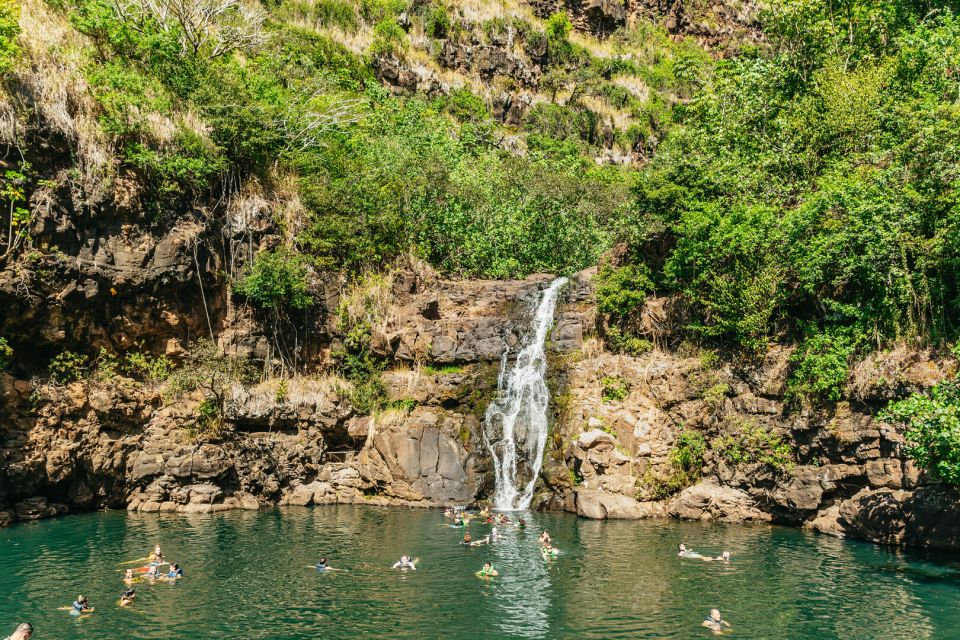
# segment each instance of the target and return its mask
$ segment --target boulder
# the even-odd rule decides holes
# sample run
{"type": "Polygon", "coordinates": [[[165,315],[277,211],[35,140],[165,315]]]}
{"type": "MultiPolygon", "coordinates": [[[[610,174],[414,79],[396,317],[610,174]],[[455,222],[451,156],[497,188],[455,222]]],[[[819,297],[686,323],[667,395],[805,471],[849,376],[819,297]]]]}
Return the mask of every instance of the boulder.
{"type": "Polygon", "coordinates": [[[17,503],[14,507],[15,512],[18,520],[25,521],[36,520],[51,517],[57,514],[57,510],[49,505],[45,497],[33,497],[17,503]]]}
{"type": "Polygon", "coordinates": [[[662,504],[653,502],[640,502],[631,497],[607,492],[602,490],[584,488],[574,489],[573,505],[577,514],[582,517],[593,519],[638,519],[663,515],[664,510],[662,504]]]}
{"type": "Polygon", "coordinates": [[[704,481],[691,487],[686,488],[669,503],[667,511],[671,517],[687,520],[696,520],[730,522],[757,521],[768,521],[771,517],[759,509],[752,498],[742,490],[708,481],[704,481]]]}

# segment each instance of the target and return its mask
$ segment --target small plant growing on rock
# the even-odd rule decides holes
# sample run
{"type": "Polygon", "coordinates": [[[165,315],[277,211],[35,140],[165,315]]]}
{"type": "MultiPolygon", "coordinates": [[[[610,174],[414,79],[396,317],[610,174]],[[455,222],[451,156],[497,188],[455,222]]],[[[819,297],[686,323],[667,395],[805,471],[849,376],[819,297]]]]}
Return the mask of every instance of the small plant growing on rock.
{"type": "Polygon", "coordinates": [[[730,394],[731,390],[730,386],[725,383],[717,383],[708,388],[701,394],[701,398],[705,401],[709,408],[712,414],[716,414],[723,406],[726,397],[730,394]]]}
{"type": "Polygon", "coordinates": [[[14,354],[14,350],[10,347],[6,338],[0,336],[0,370],[6,369],[10,363],[14,354]]]}
{"type": "Polygon", "coordinates": [[[132,351],[125,354],[121,366],[122,370],[129,375],[153,383],[159,383],[168,379],[173,372],[174,368],[173,362],[164,355],[156,356],[140,351],[132,351]]]}
{"type": "Polygon", "coordinates": [[[736,466],[741,464],[762,463],[776,470],[791,471],[795,465],[795,454],[791,445],[783,441],[782,437],[764,428],[745,423],[737,429],[737,433],[720,435],[711,442],[711,449],[720,455],[729,465],[736,466]]]}
{"type": "Polygon", "coordinates": [[[66,350],[53,358],[50,363],[48,368],[51,380],[59,384],[68,384],[84,378],[89,374],[89,361],[86,355],[66,350]]]}
{"type": "Polygon", "coordinates": [[[618,376],[604,377],[601,382],[602,390],[602,396],[603,402],[622,402],[628,395],[632,385],[626,380],[618,376]]]}

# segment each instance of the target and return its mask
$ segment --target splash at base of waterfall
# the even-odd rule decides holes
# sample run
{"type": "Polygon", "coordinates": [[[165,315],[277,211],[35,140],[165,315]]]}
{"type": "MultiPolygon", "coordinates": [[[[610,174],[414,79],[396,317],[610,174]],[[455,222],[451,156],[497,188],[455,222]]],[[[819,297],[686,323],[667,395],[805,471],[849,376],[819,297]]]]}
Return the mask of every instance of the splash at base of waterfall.
{"type": "Polygon", "coordinates": [[[550,397],[545,377],[546,367],[545,339],[552,325],[556,305],[560,290],[566,282],[567,278],[558,278],[540,295],[525,343],[517,355],[512,367],[508,367],[508,352],[502,358],[497,397],[487,408],[483,425],[484,440],[493,458],[495,474],[495,508],[502,510],[528,509],[540,470],[548,433],[547,411],[550,397]]]}

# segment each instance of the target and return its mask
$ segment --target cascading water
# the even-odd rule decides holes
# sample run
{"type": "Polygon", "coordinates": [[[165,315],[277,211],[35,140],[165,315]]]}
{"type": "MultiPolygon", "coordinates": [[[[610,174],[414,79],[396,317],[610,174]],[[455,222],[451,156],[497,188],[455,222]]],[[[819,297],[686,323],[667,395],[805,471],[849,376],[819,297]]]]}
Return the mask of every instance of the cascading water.
{"type": "Polygon", "coordinates": [[[508,369],[508,353],[504,354],[499,375],[497,398],[487,407],[483,427],[484,439],[493,459],[495,474],[495,508],[502,510],[526,509],[530,503],[541,466],[548,430],[547,414],[549,394],[545,379],[546,367],[545,340],[551,326],[560,289],[567,282],[567,278],[558,278],[542,293],[534,313],[526,343],[518,354],[512,368],[508,369]]]}

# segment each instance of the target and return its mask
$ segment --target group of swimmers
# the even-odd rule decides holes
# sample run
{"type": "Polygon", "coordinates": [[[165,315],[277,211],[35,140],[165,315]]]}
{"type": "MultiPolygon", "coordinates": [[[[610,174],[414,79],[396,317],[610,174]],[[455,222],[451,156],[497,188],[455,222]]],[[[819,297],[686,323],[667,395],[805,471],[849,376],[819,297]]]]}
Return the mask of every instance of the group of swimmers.
{"type": "MultiPolygon", "coordinates": [[[[147,558],[148,564],[136,569],[127,568],[124,572],[123,580],[125,587],[118,602],[119,607],[128,607],[135,602],[137,594],[132,585],[142,580],[153,582],[157,580],[172,582],[183,578],[183,571],[178,563],[171,563],[164,561],[160,546],[156,545],[147,558]],[[165,566],[169,568],[165,572],[160,569],[165,566]]],[[[78,616],[95,612],[86,596],[80,594],[71,606],[62,608],[78,616]]]]}
{"type": "MultiPolygon", "coordinates": [[[[695,559],[709,562],[714,561],[729,563],[731,555],[729,551],[723,551],[719,556],[706,556],[686,547],[684,543],[678,544],[678,557],[691,559],[695,559]]],[[[702,626],[711,630],[714,634],[719,635],[723,633],[724,627],[729,627],[730,625],[727,621],[722,619],[721,613],[718,609],[712,608],[702,623],[702,626]]]]}

